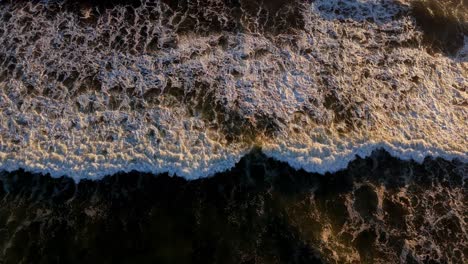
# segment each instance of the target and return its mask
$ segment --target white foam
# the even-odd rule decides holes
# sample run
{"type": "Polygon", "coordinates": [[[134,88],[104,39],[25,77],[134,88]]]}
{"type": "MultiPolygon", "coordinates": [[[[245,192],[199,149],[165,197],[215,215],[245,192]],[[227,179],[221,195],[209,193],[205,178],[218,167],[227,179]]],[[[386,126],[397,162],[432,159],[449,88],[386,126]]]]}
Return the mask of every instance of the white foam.
{"type": "Polygon", "coordinates": [[[150,7],[144,5],[136,10],[137,22],[128,20],[125,9],[120,7],[105,11],[94,24],[83,23],[78,14],[62,11],[50,17],[42,6],[29,3],[22,8],[8,4],[0,4],[0,17],[10,17],[0,27],[0,78],[0,169],[11,171],[22,168],[36,173],[49,173],[55,177],[65,175],[76,179],[96,179],[119,172],[137,171],[157,174],[166,172],[191,179],[209,176],[232,167],[255,146],[260,146],[267,155],[311,172],[325,173],[342,169],[357,156],[365,157],[378,148],[383,148],[395,156],[420,162],[428,156],[467,161],[467,81],[466,46],[453,58],[439,54],[429,55],[423,47],[413,44],[421,41],[421,35],[406,7],[390,1],[323,1],[300,7],[305,27],[287,30],[276,35],[266,30],[240,32],[229,31],[198,34],[196,30],[182,34],[164,17],[167,12],[163,4],[150,7]],[[131,44],[140,47],[141,51],[132,50],[131,44]],[[139,34],[146,29],[146,36],[139,34]]]}

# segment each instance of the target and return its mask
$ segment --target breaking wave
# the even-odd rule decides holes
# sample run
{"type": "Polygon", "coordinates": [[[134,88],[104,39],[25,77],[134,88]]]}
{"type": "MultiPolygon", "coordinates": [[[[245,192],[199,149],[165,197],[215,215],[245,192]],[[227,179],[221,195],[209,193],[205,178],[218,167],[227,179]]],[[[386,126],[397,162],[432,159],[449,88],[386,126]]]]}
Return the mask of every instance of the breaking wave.
{"type": "Polygon", "coordinates": [[[421,161],[428,156],[467,161],[468,52],[465,5],[446,5],[457,12],[442,12],[430,17],[433,1],[345,0],[288,1],[220,0],[186,1],[143,0],[124,3],[95,5],[92,1],[0,1],[0,169],[10,171],[20,169],[59,176],[66,175],[78,181],[83,178],[96,179],[122,171],[167,172],[192,180],[229,169],[253,148],[261,148],[265,154],[311,172],[325,173],[345,168],[356,156],[368,156],[374,149],[383,148],[398,158],[421,161]],[[424,27],[438,19],[447,19],[455,26],[447,35],[424,27]]]}

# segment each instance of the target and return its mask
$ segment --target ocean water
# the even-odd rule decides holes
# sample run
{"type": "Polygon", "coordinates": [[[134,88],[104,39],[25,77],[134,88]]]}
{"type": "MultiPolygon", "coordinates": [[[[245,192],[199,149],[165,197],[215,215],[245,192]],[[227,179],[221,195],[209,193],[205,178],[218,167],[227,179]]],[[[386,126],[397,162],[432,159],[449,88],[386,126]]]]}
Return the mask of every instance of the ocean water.
{"type": "MultiPolygon", "coordinates": [[[[266,155],[311,172],[332,172],[343,168],[357,156],[368,156],[374,149],[383,148],[396,157],[421,161],[427,156],[467,160],[467,93],[466,5],[454,6],[460,12],[444,19],[458,18],[451,26],[454,36],[445,36],[450,49],[432,51],[429,39],[445,40],[439,36],[425,37],[424,28],[417,23],[410,3],[394,1],[275,1],[271,2],[206,0],[202,1],[136,1],[97,5],[92,2],[58,1],[1,1],[0,47],[1,73],[0,168],[9,171],[20,169],[59,177],[65,175],[76,179],[97,179],[119,172],[133,171],[174,174],[189,179],[204,177],[229,169],[254,147],[260,147],[266,155]]],[[[420,10],[421,21],[428,20],[420,10]]]]}
{"type": "Polygon", "coordinates": [[[77,186],[69,176],[56,179],[47,176],[20,171],[0,174],[0,259],[4,263],[305,263],[465,263],[468,255],[467,222],[467,163],[428,158],[422,164],[397,159],[382,151],[374,152],[369,158],[352,160],[347,169],[336,173],[323,175],[298,171],[287,165],[267,157],[257,150],[244,157],[232,170],[207,178],[188,181],[180,177],[171,177],[167,174],[157,176],[139,173],[117,174],[98,181],[82,180],[77,186]]]}
{"type": "Polygon", "coordinates": [[[0,263],[132,262],[139,259],[144,262],[326,263],[463,263],[468,257],[466,165],[468,158],[468,4],[461,0],[275,0],[271,1],[241,0],[79,0],[0,0],[0,180],[2,184],[0,218],[0,263]]]}

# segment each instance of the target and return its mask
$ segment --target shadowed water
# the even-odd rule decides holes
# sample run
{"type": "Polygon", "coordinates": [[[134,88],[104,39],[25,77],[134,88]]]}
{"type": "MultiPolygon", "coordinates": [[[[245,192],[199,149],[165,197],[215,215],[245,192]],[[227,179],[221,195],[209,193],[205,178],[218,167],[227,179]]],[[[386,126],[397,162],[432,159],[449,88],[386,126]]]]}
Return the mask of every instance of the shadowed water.
{"type": "Polygon", "coordinates": [[[84,180],[77,185],[69,178],[53,179],[47,176],[30,174],[20,171],[1,174],[0,234],[1,263],[250,263],[462,263],[467,257],[468,242],[466,230],[468,190],[466,184],[466,164],[428,159],[421,165],[393,158],[380,150],[367,159],[359,159],[351,163],[347,169],[334,174],[320,175],[297,171],[285,164],[267,158],[257,151],[245,157],[232,170],[204,180],[188,181],[178,177],[156,176],[134,173],[115,175],[96,182],[84,180]]]}
{"type": "Polygon", "coordinates": [[[427,45],[434,51],[439,52],[441,51],[452,55],[464,46],[464,39],[468,34],[468,2],[461,0],[448,0],[444,1],[430,0],[417,0],[412,2],[413,13],[420,26],[422,27],[424,34],[424,39],[427,45]]]}

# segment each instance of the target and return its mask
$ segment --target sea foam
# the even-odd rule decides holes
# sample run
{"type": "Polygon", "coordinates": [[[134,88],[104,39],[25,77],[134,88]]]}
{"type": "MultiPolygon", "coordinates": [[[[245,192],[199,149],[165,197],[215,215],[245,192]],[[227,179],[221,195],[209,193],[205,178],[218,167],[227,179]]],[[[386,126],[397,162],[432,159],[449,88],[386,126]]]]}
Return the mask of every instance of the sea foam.
{"type": "Polygon", "coordinates": [[[383,148],[396,157],[421,161],[428,156],[467,161],[467,90],[468,85],[467,44],[454,55],[429,52],[423,41],[423,33],[412,16],[410,7],[403,2],[370,0],[364,1],[275,1],[274,5],[245,0],[235,4],[219,0],[172,5],[163,1],[147,1],[137,6],[117,5],[111,8],[97,9],[86,5],[69,8],[66,2],[33,3],[28,1],[0,3],[0,112],[0,169],[9,171],[21,169],[59,177],[64,175],[76,179],[96,179],[119,172],[135,171],[176,175],[193,180],[232,168],[250,149],[260,147],[265,154],[311,172],[325,173],[342,169],[357,156],[368,156],[374,149],[383,148]]]}

